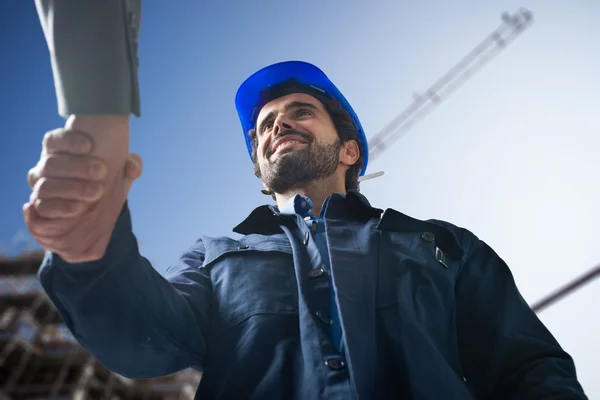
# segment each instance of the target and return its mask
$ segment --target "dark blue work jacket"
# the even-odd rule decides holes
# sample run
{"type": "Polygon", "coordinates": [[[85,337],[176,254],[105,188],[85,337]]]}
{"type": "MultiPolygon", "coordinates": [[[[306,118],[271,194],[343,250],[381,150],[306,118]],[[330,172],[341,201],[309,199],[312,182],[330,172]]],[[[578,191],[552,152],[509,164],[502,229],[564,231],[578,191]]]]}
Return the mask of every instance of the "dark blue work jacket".
{"type": "Polygon", "coordinates": [[[396,211],[372,208],[362,194],[350,191],[345,197],[332,194],[323,213],[331,268],[319,268],[318,250],[301,215],[282,215],[272,206],[258,207],[234,230],[242,235],[240,239],[202,237],[162,276],[139,254],[127,206],[119,217],[106,255],[99,261],[83,264],[68,264],[49,252],[38,274],[43,286],[77,340],[108,368],[129,378],[159,377],[191,366],[204,372],[197,394],[197,399],[462,399],[585,399],[571,360],[520,295],[508,267],[491,248],[468,231],[441,221],[419,221],[396,211]],[[342,356],[329,335],[330,288],[333,284],[344,344],[342,356]]]}

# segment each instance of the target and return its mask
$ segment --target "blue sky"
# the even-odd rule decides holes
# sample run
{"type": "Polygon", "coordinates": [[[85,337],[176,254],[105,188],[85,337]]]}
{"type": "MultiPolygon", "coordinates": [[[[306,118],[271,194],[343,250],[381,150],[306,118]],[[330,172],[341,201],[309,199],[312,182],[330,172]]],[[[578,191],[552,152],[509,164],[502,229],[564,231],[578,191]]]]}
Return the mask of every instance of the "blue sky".
{"type": "MultiPolygon", "coordinates": [[[[372,136],[411,103],[413,93],[423,91],[500,24],[500,14],[524,6],[534,12],[535,25],[372,165],[367,172],[386,171],[385,176],[362,184],[362,190],[377,208],[392,207],[416,217],[444,219],[468,228],[493,246],[511,267],[524,297],[531,303],[600,261],[598,238],[600,233],[599,136],[600,53],[598,49],[600,4],[594,0],[571,2],[545,0],[486,2],[472,0],[419,2],[365,1],[242,2],[226,1],[209,4],[188,0],[171,9],[166,2],[145,2],[140,41],[142,117],[132,122],[132,150],[144,157],[145,173],[133,187],[130,198],[135,232],[143,252],[161,271],[200,235],[225,235],[256,206],[271,201],[260,193],[261,183],[254,177],[233,103],[238,84],[256,69],[277,61],[299,59],[315,63],[323,69],[342,90],[360,116],[368,136],[372,136]]],[[[0,243],[11,255],[23,249],[29,239],[19,209],[30,193],[25,180],[26,171],[38,161],[42,133],[64,124],[57,114],[48,55],[32,1],[0,1],[0,46],[3,62],[0,66],[0,111],[3,132],[0,136],[0,243]]],[[[596,369],[600,346],[593,338],[600,337],[600,322],[592,317],[597,307],[600,282],[595,282],[539,316],[574,357],[582,380],[591,398],[600,397],[596,369]]]]}

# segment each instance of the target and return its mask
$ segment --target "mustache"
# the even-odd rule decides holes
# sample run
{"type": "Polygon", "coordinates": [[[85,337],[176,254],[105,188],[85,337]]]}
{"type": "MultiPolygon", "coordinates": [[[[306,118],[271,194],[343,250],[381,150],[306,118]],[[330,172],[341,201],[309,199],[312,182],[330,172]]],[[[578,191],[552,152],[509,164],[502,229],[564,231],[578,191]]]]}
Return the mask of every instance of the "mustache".
{"type": "Polygon", "coordinates": [[[314,140],[313,136],[309,134],[297,131],[297,130],[292,129],[288,129],[279,134],[277,138],[271,144],[268,149],[267,153],[267,157],[270,157],[273,153],[273,146],[275,142],[284,137],[287,136],[291,135],[299,137],[304,140],[308,143],[311,144],[314,140]]]}

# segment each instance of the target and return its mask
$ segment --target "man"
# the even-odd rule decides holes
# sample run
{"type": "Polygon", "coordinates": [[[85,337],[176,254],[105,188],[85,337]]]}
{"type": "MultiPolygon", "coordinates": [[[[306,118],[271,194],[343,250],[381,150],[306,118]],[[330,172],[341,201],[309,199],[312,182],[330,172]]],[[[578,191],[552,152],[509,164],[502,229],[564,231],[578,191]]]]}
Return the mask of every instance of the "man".
{"type": "MultiPolygon", "coordinates": [[[[65,128],[46,133],[40,162],[28,173],[33,195],[24,207],[25,220],[34,237],[49,250],[38,277],[76,339],[112,371],[134,378],[161,376],[189,367],[204,371],[197,397],[210,399],[249,398],[345,399],[362,398],[467,399],[471,398],[584,399],[572,361],[521,298],[509,270],[494,251],[468,231],[441,221],[419,221],[393,210],[374,209],[358,191],[358,177],[364,175],[368,162],[368,146],[360,121],[342,94],[316,66],[300,62],[285,62],[266,67],[248,78],[241,86],[235,99],[245,141],[257,175],[278,205],[258,207],[234,230],[243,235],[239,240],[201,236],[162,277],[138,251],[126,198],[133,180],[141,174],[141,159],[133,155],[128,159],[128,116],[135,111],[135,79],[120,97],[131,100],[114,109],[105,100],[84,108],[91,99],[80,96],[60,113],[71,116],[65,128]]],[[[90,67],[75,68],[58,58],[53,60],[57,88],[90,67]]],[[[106,2],[114,13],[110,20],[121,21],[124,11],[119,2],[106,2]]],[[[71,36],[46,30],[46,39],[63,43],[71,36]]],[[[63,96],[76,99],[81,87],[75,86],[63,96]]],[[[57,12],[39,8],[47,18],[57,18],[57,12]]],[[[61,3],[48,0],[45,4],[69,4],[72,12],[75,2],[61,3]]]]}
{"type": "MultiPolygon", "coordinates": [[[[105,252],[79,263],[80,255],[71,256],[73,242],[47,233],[60,228],[63,217],[83,236],[95,236],[93,225],[86,226],[85,203],[124,202],[123,188],[102,187],[96,195],[86,197],[72,182],[102,186],[100,179],[86,176],[85,162],[99,162],[86,156],[95,146],[84,133],[69,129],[50,133],[44,149],[55,160],[31,175],[46,182],[47,191],[34,189],[27,216],[30,231],[51,249],[39,273],[43,286],[78,341],[111,370],[132,378],[162,376],[191,366],[204,371],[198,398],[364,398],[467,399],[472,398],[585,399],[571,360],[520,296],[507,266],[494,251],[468,231],[441,221],[419,221],[394,210],[375,209],[357,190],[357,180],[367,167],[368,147],[360,121],[344,97],[318,67],[302,62],[285,62],[266,67],[250,77],[241,86],[235,99],[247,146],[266,191],[273,194],[278,206],[259,206],[234,230],[243,235],[241,239],[202,237],[162,276],[139,254],[127,205],[123,207],[105,252]],[[47,201],[71,203],[72,208],[63,215],[30,217],[47,201]]],[[[130,165],[124,174],[127,187],[140,170],[130,165]]]]}

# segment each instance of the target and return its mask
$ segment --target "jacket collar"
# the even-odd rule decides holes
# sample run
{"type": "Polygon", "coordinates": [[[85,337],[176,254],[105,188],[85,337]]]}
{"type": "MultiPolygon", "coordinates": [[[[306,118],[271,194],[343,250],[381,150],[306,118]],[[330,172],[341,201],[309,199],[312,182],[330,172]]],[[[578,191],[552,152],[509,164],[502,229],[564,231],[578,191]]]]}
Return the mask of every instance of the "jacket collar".
{"type": "MultiPolygon", "coordinates": [[[[382,210],[371,206],[366,197],[357,191],[351,190],[344,196],[334,194],[329,197],[326,207],[325,217],[329,219],[351,219],[365,222],[373,218],[380,219],[376,229],[386,231],[423,233],[430,232],[434,234],[436,245],[443,249],[453,258],[462,258],[463,252],[453,232],[438,222],[418,220],[393,209],[382,210]]],[[[246,219],[236,226],[233,230],[236,233],[244,235],[254,234],[271,235],[283,232],[281,225],[292,227],[296,224],[295,215],[287,215],[280,213],[275,205],[263,205],[254,209],[246,219]]]]}
{"type": "MultiPolygon", "coordinates": [[[[295,219],[293,215],[285,215],[279,212],[276,206],[272,205],[263,205],[254,209],[245,220],[233,228],[233,232],[244,235],[253,234],[257,234],[270,235],[282,232],[281,225],[291,225],[295,224],[295,219]]],[[[365,196],[354,190],[350,190],[345,196],[334,194],[329,198],[326,215],[327,218],[349,218],[364,221],[374,218],[379,218],[384,210],[372,207],[365,196]]]]}

